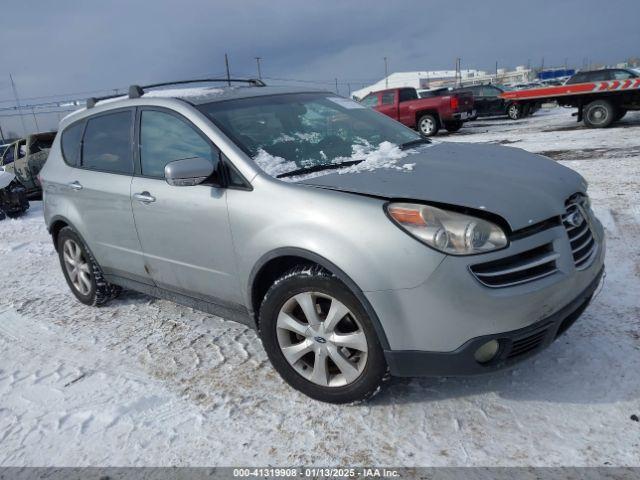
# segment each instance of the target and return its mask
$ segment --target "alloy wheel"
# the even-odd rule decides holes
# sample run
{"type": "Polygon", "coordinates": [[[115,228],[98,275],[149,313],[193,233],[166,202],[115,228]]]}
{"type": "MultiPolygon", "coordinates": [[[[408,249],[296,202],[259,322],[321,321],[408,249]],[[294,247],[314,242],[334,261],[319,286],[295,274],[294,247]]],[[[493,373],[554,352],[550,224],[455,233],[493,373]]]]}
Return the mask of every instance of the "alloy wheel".
{"type": "Polygon", "coordinates": [[[365,369],[367,361],[368,342],[361,324],[353,313],[341,302],[332,296],[318,292],[303,292],[292,297],[284,303],[278,315],[276,326],[279,345],[285,359],[299,374],[309,381],[325,387],[338,387],[348,385],[357,380],[365,369]]]}
{"type": "Polygon", "coordinates": [[[67,239],[64,244],[63,249],[63,255],[65,267],[70,280],[75,289],[82,295],[88,295],[91,290],[91,284],[90,265],[86,260],[82,251],[78,243],[71,239],[67,239]]]}
{"type": "Polygon", "coordinates": [[[428,118],[423,118],[420,122],[420,129],[423,134],[428,136],[432,134],[435,128],[435,126],[434,122],[431,118],[427,117],[428,118]]]}

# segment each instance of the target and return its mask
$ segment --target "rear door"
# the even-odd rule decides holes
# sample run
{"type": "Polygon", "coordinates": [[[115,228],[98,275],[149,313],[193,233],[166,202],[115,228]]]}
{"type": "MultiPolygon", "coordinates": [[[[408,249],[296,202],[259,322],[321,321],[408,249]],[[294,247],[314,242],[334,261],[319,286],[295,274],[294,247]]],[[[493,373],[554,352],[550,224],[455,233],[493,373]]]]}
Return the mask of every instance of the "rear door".
{"type": "Polygon", "coordinates": [[[133,169],[133,154],[132,149],[134,109],[116,109],[94,116],[70,126],[63,132],[61,141],[65,162],[72,167],[60,188],[69,206],[67,214],[85,240],[104,272],[151,284],[150,276],[146,273],[143,258],[133,219],[130,192],[133,169]],[[78,138],[82,138],[80,145],[76,144],[78,138]]]}
{"type": "Polygon", "coordinates": [[[209,159],[216,166],[220,161],[220,152],[205,135],[186,119],[173,111],[165,109],[145,107],[138,110],[138,138],[136,174],[132,184],[132,200],[135,222],[147,265],[154,281],[159,287],[192,297],[201,299],[225,306],[229,303],[242,303],[226,204],[226,190],[220,187],[216,175],[199,185],[184,187],[170,186],[164,178],[164,167],[168,162],[193,157],[209,159]]]}
{"type": "Polygon", "coordinates": [[[415,111],[407,107],[406,103],[413,101],[418,100],[418,96],[416,90],[413,88],[403,88],[398,90],[398,105],[397,109],[398,115],[398,120],[405,125],[413,127],[416,120],[415,115],[415,111]]]}

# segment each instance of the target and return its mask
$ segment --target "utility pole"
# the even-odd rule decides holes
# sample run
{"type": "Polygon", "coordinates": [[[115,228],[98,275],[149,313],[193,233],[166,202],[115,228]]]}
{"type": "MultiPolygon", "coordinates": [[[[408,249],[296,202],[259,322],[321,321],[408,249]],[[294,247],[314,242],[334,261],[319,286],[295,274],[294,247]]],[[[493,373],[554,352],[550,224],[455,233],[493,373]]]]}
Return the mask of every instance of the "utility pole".
{"type": "Polygon", "coordinates": [[[388,60],[386,56],[382,59],[384,59],[385,71],[385,88],[388,88],[388,60]]]}
{"type": "Polygon", "coordinates": [[[539,71],[543,72],[544,70],[545,60],[543,55],[541,65],[541,70],[539,71]]]}
{"type": "Polygon", "coordinates": [[[339,79],[335,78],[335,86],[336,94],[339,94],[338,87],[338,80],[339,79]]]}
{"type": "Polygon", "coordinates": [[[230,74],[228,56],[226,52],[224,56],[225,57],[225,61],[226,75],[228,86],[231,86],[230,74]]]}
{"type": "Polygon", "coordinates": [[[32,107],[31,110],[32,110],[32,114],[33,116],[36,129],[36,133],[39,133],[39,128],[35,112],[34,107],[32,107]]]}
{"type": "Polygon", "coordinates": [[[261,72],[261,68],[260,61],[262,57],[257,56],[255,58],[257,65],[258,80],[262,80],[261,72]]]}
{"type": "Polygon", "coordinates": [[[17,109],[19,114],[24,135],[26,136],[28,133],[26,128],[20,103],[16,87],[11,74],[9,74],[10,78],[11,85],[17,109]]]}

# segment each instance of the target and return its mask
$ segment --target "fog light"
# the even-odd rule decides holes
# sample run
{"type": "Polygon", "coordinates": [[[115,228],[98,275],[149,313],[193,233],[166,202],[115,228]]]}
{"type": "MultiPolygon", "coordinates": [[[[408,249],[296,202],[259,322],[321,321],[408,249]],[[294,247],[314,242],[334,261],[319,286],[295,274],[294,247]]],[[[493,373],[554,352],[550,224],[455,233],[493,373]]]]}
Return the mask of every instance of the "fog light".
{"type": "Polygon", "coordinates": [[[496,340],[490,340],[481,346],[477,349],[474,355],[475,359],[480,363],[486,363],[490,361],[494,358],[497,353],[499,349],[499,342],[496,340]]]}

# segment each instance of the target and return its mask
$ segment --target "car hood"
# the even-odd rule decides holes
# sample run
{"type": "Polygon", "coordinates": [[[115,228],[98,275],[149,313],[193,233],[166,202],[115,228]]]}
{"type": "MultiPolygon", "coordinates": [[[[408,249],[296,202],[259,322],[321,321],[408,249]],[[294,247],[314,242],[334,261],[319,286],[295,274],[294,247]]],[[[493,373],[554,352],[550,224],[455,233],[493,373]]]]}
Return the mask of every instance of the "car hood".
{"type": "Polygon", "coordinates": [[[398,161],[396,165],[414,164],[412,171],[405,168],[382,168],[371,171],[360,171],[348,173],[333,172],[312,178],[302,179],[299,183],[319,187],[392,199],[399,199],[448,204],[491,212],[503,218],[514,231],[564,213],[566,199],[576,192],[586,192],[586,181],[576,172],[545,157],[516,148],[483,144],[448,143],[443,142],[417,149],[398,161]]]}

